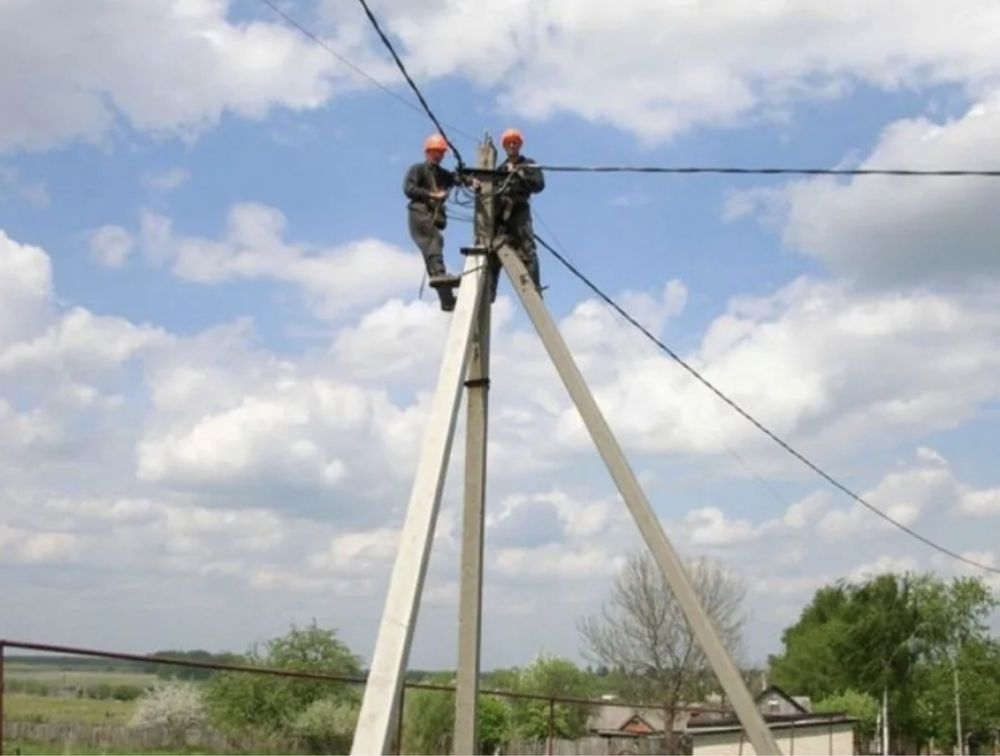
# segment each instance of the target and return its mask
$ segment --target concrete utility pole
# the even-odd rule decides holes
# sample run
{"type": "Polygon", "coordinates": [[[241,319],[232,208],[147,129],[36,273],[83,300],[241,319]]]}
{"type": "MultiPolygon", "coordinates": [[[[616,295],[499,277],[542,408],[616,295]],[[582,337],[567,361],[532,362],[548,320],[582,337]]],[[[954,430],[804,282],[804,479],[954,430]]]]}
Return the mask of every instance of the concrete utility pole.
{"type": "MultiPolygon", "coordinates": [[[[490,326],[491,322],[490,281],[488,276],[481,298],[465,386],[467,391],[466,470],[460,576],[459,628],[459,653],[455,702],[456,706],[453,751],[455,755],[479,753],[478,720],[478,700],[480,665],[486,466],[488,414],[490,326]]],[[[494,205],[492,199],[493,181],[484,179],[477,197],[475,219],[475,245],[485,249],[492,243],[494,232],[494,205]]],[[[492,170],[496,162],[496,151],[488,137],[478,150],[477,167],[492,170]]],[[[477,258],[483,266],[487,264],[487,256],[477,258]]]]}
{"type": "MultiPolygon", "coordinates": [[[[663,573],[757,754],[780,754],[778,746],[696,594],[679,557],[672,546],[516,251],[501,238],[494,240],[492,187],[486,180],[476,205],[477,246],[462,251],[467,257],[405,520],[353,743],[352,754],[385,754],[390,744],[394,711],[398,704],[430,551],[453,435],[463,375],[468,393],[468,423],[460,598],[459,658],[454,753],[478,753],[477,706],[481,629],[481,603],[489,361],[489,341],[493,254],[497,254],[654,558],[663,573]]],[[[479,151],[479,168],[493,168],[497,154],[488,137],[479,151]]]]}

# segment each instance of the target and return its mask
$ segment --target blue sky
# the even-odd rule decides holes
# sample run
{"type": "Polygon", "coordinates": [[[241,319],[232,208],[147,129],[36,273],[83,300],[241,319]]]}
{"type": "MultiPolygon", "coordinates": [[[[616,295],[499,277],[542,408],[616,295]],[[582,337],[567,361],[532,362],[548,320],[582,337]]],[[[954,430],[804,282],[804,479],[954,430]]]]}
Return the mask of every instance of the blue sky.
{"type": "MultiPolygon", "coordinates": [[[[407,235],[401,179],[430,130],[428,121],[362,80],[263,6],[249,0],[154,0],[122,11],[112,2],[58,7],[21,1],[6,4],[0,18],[51,44],[10,44],[0,54],[5,69],[22,73],[0,85],[9,107],[0,116],[0,453],[0,636],[146,651],[164,647],[243,648],[311,618],[338,628],[357,653],[369,657],[447,321],[420,287],[421,263],[407,235]]],[[[989,179],[792,180],[754,177],[551,174],[533,206],[579,266],[750,411],[892,515],[973,559],[1000,565],[994,538],[1000,495],[994,455],[1000,376],[996,191],[989,179]]],[[[900,1],[816,10],[743,4],[577,3],[537,2],[482,8],[482,32],[468,26],[473,3],[373,3],[441,119],[473,135],[517,125],[526,133],[525,153],[547,164],[992,167],[1000,132],[1000,20],[991,4],[968,1],[962,13],[900,1]]],[[[769,444],[627,327],[542,251],[546,298],[674,542],[685,555],[717,558],[748,585],[745,660],[761,661],[820,584],[889,568],[966,574],[963,568],[879,524],[769,444]]],[[[484,655],[487,666],[525,663],[541,649],[581,658],[574,620],[597,609],[637,535],[506,284],[496,312],[484,655]]],[[[415,666],[449,666],[455,657],[458,468],[449,477],[413,659],[415,666]]],[[[354,2],[300,0],[282,6],[403,97],[409,97],[354,2]]],[[[454,267],[469,227],[451,224],[446,256],[454,267]]],[[[475,144],[452,134],[468,160],[475,144]]]]}

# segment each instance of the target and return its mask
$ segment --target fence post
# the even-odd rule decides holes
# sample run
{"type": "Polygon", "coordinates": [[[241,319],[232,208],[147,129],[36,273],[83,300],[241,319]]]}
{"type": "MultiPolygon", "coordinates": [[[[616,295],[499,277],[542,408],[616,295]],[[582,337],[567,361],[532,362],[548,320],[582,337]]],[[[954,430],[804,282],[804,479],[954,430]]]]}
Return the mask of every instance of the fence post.
{"type": "Polygon", "coordinates": [[[551,756],[554,752],[555,724],[554,711],[555,699],[551,698],[549,702],[548,735],[548,741],[547,754],[551,756]]]}

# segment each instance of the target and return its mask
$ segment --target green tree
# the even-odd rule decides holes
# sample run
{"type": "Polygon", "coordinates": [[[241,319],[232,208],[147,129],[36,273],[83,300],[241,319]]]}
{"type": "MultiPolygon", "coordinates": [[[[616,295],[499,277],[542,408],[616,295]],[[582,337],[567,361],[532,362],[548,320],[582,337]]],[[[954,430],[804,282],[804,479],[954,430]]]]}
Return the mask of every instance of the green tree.
{"type": "MultiPolygon", "coordinates": [[[[242,658],[240,655],[226,652],[220,653],[213,653],[198,649],[189,651],[171,650],[156,651],[153,655],[154,657],[199,662],[209,662],[227,664],[239,664],[242,658]]],[[[158,677],[171,679],[202,680],[207,679],[218,673],[214,670],[196,667],[187,667],[169,664],[155,664],[152,669],[158,677]]]]}
{"type": "Polygon", "coordinates": [[[510,705],[505,700],[495,696],[484,695],[479,697],[479,730],[480,752],[484,754],[493,754],[510,740],[512,729],[512,714],[510,705]]]}
{"type": "MultiPolygon", "coordinates": [[[[360,698],[360,687],[341,682],[288,678],[261,674],[226,672],[212,678],[205,683],[205,700],[213,722],[228,732],[252,736],[264,734],[291,737],[295,736],[295,724],[315,701],[328,700],[338,703],[356,703],[360,698]]],[[[252,648],[241,660],[242,664],[291,670],[359,676],[361,671],[358,659],[336,636],[334,631],[320,628],[314,623],[305,627],[293,626],[288,634],[252,648]]]]}
{"type": "MultiPolygon", "coordinates": [[[[432,754],[451,754],[453,745],[455,714],[455,697],[453,692],[417,689],[408,691],[405,697],[404,712],[403,747],[406,753],[432,754]]],[[[511,738],[511,709],[506,702],[494,696],[479,695],[478,707],[480,752],[493,753],[511,738]]],[[[453,675],[434,675],[424,681],[447,685],[454,684],[453,675]]]]}
{"type": "Polygon", "coordinates": [[[870,742],[876,735],[876,725],[880,704],[878,700],[870,694],[849,689],[831,696],[815,703],[814,710],[818,712],[833,713],[842,713],[857,719],[859,735],[863,742],[870,742]]]}
{"type": "MultiPolygon", "coordinates": [[[[588,698],[594,691],[591,676],[570,661],[560,657],[540,655],[532,664],[518,672],[514,688],[516,692],[555,697],[578,698],[588,698]]],[[[514,734],[518,737],[530,740],[541,740],[549,737],[550,703],[543,701],[514,699],[511,706],[511,723],[514,734]]],[[[586,705],[558,703],[554,706],[552,719],[555,738],[576,739],[586,734],[589,709],[586,705]]]]}
{"type": "MultiPolygon", "coordinates": [[[[890,726],[898,748],[915,750],[932,739],[940,744],[954,740],[954,678],[970,675],[970,686],[975,688],[976,676],[966,670],[961,648],[987,649],[986,619],[996,604],[993,596],[982,580],[963,578],[948,582],[932,575],[899,575],[885,574],[857,584],[842,583],[820,589],[797,622],[783,633],[784,652],[771,658],[772,679],[788,691],[823,700],[853,691],[881,701],[884,692],[888,696],[890,726]]],[[[986,710],[977,722],[990,722],[986,710]]]]}
{"type": "Polygon", "coordinates": [[[964,741],[991,742],[1000,725],[1000,698],[997,694],[997,682],[1000,678],[1000,645],[994,640],[971,639],[962,646],[956,659],[938,660],[925,664],[921,670],[917,707],[925,722],[928,736],[938,748],[948,749],[957,743],[957,726],[955,714],[955,682],[957,676],[964,741]]]}
{"type": "Polygon", "coordinates": [[[844,584],[819,588],[810,604],[803,610],[798,622],[784,630],[782,637],[784,653],[769,658],[772,681],[788,691],[821,700],[849,688],[850,676],[842,663],[849,625],[846,613],[849,601],[849,592],[844,584]]]}
{"type": "MultiPolygon", "coordinates": [[[[407,753],[422,754],[451,754],[454,732],[455,698],[451,691],[422,690],[416,689],[406,691],[404,702],[403,750],[407,753]]],[[[454,683],[451,674],[433,676],[425,682],[447,685],[454,683]]]]}

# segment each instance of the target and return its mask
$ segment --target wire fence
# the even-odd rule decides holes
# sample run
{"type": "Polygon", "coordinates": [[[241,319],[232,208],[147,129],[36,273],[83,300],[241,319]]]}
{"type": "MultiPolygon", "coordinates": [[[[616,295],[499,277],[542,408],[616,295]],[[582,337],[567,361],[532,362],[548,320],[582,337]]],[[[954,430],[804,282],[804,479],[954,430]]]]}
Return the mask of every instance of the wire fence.
{"type": "MultiPolygon", "coordinates": [[[[158,672],[167,667],[203,670],[209,673],[220,672],[328,682],[363,687],[367,677],[297,669],[290,669],[175,658],[163,655],[146,655],[79,647],[12,640],[0,640],[0,756],[5,753],[5,740],[14,741],[30,730],[6,715],[5,701],[9,684],[5,666],[18,659],[19,655],[7,655],[11,650],[68,656],[94,658],[140,665],[139,669],[158,672]]],[[[605,697],[596,699],[480,688],[479,695],[504,699],[513,702],[534,702],[541,705],[547,719],[547,737],[541,742],[529,743],[519,740],[516,751],[551,754],[565,752],[560,746],[558,719],[570,712],[589,718],[597,710],[620,709],[623,715],[616,719],[623,727],[630,717],[628,713],[657,712],[656,719],[664,718],[664,706],[644,702],[629,702],[605,697]]],[[[432,691],[454,695],[457,686],[406,680],[403,685],[396,715],[395,752],[403,753],[406,698],[409,691],[432,691]]],[[[642,735],[671,737],[674,724],[663,719],[665,732],[619,731],[591,729],[590,736],[607,740],[617,736],[633,740],[642,735]]],[[[715,717],[731,716],[732,709],[699,705],[675,707],[675,712],[715,717]]],[[[62,738],[64,748],[80,744],[65,741],[81,737],[86,726],[72,726],[67,725],[48,729],[49,736],[62,738]]],[[[213,745],[211,751],[225,751],[229,745],[221,735],[217,738],[202,738],[193,744],[213,745]]],[[[91,734],[106,745],[111,737],[109,728],[91,724],[91,734]]],[[[440,749],[448,748],[449,733],[442,733],[440,749]]],[[[643,752],[642,748],[632,747],[631,752],[643,752]]],[[[137,748],[143,744],[131,741],[137,748]]],[[[605,743],[605,750],[596,752],[610,752],[605,743]]]]}

